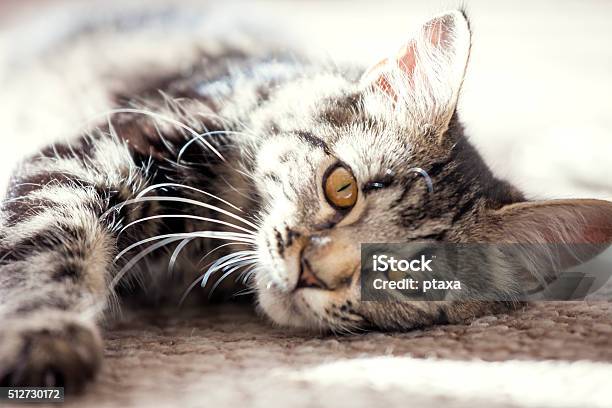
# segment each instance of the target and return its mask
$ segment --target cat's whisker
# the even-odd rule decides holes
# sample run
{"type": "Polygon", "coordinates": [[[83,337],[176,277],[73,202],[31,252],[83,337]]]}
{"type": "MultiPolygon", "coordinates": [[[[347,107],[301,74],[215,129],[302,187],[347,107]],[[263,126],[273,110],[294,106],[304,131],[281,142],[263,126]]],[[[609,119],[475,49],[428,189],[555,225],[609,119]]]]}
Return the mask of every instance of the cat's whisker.
{"type": "Polygon", "coordinates": [[[241,126],[245,130],[244,134],[254,134],[253,130],[243,121],[235,117],[230,120],[217,113],[211,112],[198,112],[194,115],[201,116],[207,118],[214,118],[227,125],[226,128],[232,128],[234,122],[241,126]]]}
{"type": "Polygon", "coordinates": [[[246,285],[253,275],[257,272],[257,268],[256,265],[252,268],[248,269],[244,271],[242,278],[242,282],[246,285]]]}
{"type": "Polygon", "coordinates": [[[257,226],[244,218],[233,213],[216,206],[198,201],[196,200],[179,197],[151,196],[130,199],[113,206],[101,216],[102,219],[111,212],[121,208],[126,205],[144,202],[155,201],[178,202],[190,205],[193,205],[205,208],[221,213],[238,220],[257,230],[257,226]]]}
{"type": "Polygon", "coordinates": [[[238,291],[231,296],[233,297],[244,296],[256,293],[256,290],[254,289],[245,289],[238,291]]]}
{"type": "Polygon", "coordinates": [[[107,117],[111,115],[124,113],[139,114],[151,117],[160,120],[165,121],[187,131],[195,138],[205,145],[209,149],[218,157],[225,162],[226,160],[222,154],[211,144],[205,139],[200,137],[200,134],[190,127],[179,121],[161,114],[143,109],[127,108],[121,108],[108,111],[96,116],[94,119],[100,117],[107,117]]]}
{"type": "Polygon", "coordinates": [[[157,219],[174,218],[190,219],[224,225],[237,229],[251,235],[255,236],[255,232],[246,228],[239,226],[229,222],[224,221],[211,218],[192,215],[186,214],[163,214],[161,215],[151,216],[142,218],[134,221],[130,223],[125,226],[119,231],[119,235],[125,232],[129,228],[137,224],[148,221],[157,219]]]}
{"type": "Polygon", "coordinates": [[[215,272],[227,266],[232,265],[238,262],[246,260],[256,260],[258,257],[255,251],[240,251],[225,256],[220,258],[212,264],[204,274],[204,278],[200,286],[205,287],[210,277],[215,272]]]}
{"type": "MultiPolygon", "coordinates": [[[[130,269],[138,262],[149,254],[160,248],[177,241],[182,240],[181,244],[175,249],[170,265],[174,269],[174,263],[178,254],[183,247],[193,240],[202,237],[206,238],[229,239],[236,239],[236,237],[231,237],[232,234],[228,234],[217,232],[215,232],[220,234],[207,234],[212,231],[206,231],[205,233],[201,232],[184,234],[169,234],[156,237],[152,237],[138,242],[130,246],[115,257],[115,261],[116,261],[137,246],[149,242],[162,239],[162,241],[152,245],[140,252],[129,261],[115,276],[111,282],[111,287],[115,286],[125,274],[130,269]]],[[[232,255],[242,255],[251,251],[240,251],[232,255]]]]}
{"type": "MultiPolygon", "coordinates": [[[[200,268],[200,266],[204,260],[205,259],[210,255],[216,251],[226,246],[235,245],[249,245],[251,244],[240,242],[230,242],[218,246],[210,251],[200,258],[199,262],[198,260],[197,268],[200,268]]],[[[209,265],[215,262],[213,260],[209,265]]]]}
{"type": "Polygon", "coordinates": [[[255,258],[257,255],[256,251],[245,250],[243,251],[238,251],[222,257],[215,261],[207,270],[205,274],[209,276],[218,270],[233,264],[243,259],[249,258],[255,258]]]}
{"type": "MultiPolygon", "coordinates": [[[[203,273],[202,275],[195,279],[186,290],[179,301],[179,306],[181,306],[188,295],[193,289],[205,276],[203,273]]],[[[199,261],[198,265],[208,256],[218,250],[224,247],[232,245],[249,245],[242,242],[230,242],[218,246],[213,249],[204,255],[199,261]]]]}
{"type": "Polygon", "coordinates": [[[201,275],[193,281],[185,291],[180,300],[179,301],[179,307],[182,306],[185,300],[189,294],[199,283],[204,277],[204,275],[201,275]]]}
{"type": "MultiPolygon", "coordinates": [[[[207,136],[219,135],[224,134],[235,134],[239,135],[243,132],[231,131],[224,130],[222,131],[211,131],[199,134],[195,134],[193,138],[187,142],[185,144],[179,151],[177,158],[177,164],[181,162],[182,157],[187,149],[196,141],[200,141],[208,146],[212,147],[209,142],[205,140],[206,135],[207,136]]],[[[220,155],[219,153],[219,157],[224,158],[220,155]]]]}
{"type": "Polygon", "coordinates": [[[177,259],[181,252],[188,244],[192,242],[195,238],[186,238],[179,243],[173,252],[169,260],[168,268],[170,275],[173,275],[177,259]]]}
{"type": "Polygon", "coordinates": [[[169,142],[160,128],[159,124],[156,121],[152,123],[158,136],[162,142],[162,143],[169,153],[175,154],[175,147],[169,142]]]}
{"type": "MultiPolygon", "coordinates": [[[[243,266],[247,264],[253,263],[253,260],[257,260],[257,257],[252,257],[254,258],[242,258],[243,263],[241,263],[243,266]]],[[[224,271],[224,272],[231,268],[231,265],[227,265],[222,268],[222,271],[224,271]]]]}
{"type": "Polygon", "coordinates": [[[254,261],[249,261],[251,262],[244,262],[237,265],[228,270],[217,280],[211,289],[209,293],[208,298],[211,299],[214,292],[222,282],[222,281],[237,270],[246,266],[253,262],[254,261]]]}
{"type": "MultiPolygon", "coordinates": [[[[202,165],[204,163],[199,163],[184,161],[181,163],[177,163],[175,160],[167,158],[163,158],[164,162],[175,168],[180,168],[185,170],[189,170],[193,167],[198,165],[202,165]]],[[[160,165],[159,168],[165,168],[160,165]]],[[[166,170],[169,167],[165,167],[166,170]]]]}
{"type": "Polygon", "coordinates": [[[117,284],[123,277],[125,273],[135,266],[138,262],[154,251],[180,239],[181,238],[169,238],[161,241],[148,247],[140,252],[135,256],[127,263],[121,269],[113,278],[110,284],[110,288],[114,288],[117,284]]]}
{"type": "Polygon", "coordinates": [[[213,194],[203,190],[190,186],[184,184],[174,183],[160,183],[158,184],[152,185],[146,188],[139,193],[135,198],[140,198],[150,191],[161,188],[168,187],[175,187],[182,188],[198,192],[207,196],[214,198],[235,209],[243,213],[242,209],[223,199],[213,194]]]}
{"type": "Polygon", "coordinates": [[[240,242],[250,243],[252,244],[256,241],[249,235],[241,233],[232,233],[221,231],[198,231],[200,232],[166,234],[147,238],[130,245],[118,254],[115,258],[115,262],[133,249],[141,245],[151,242],[161,240],[168,238],[176,238],[176,240],[191,238],[208,238],[226,240],[234,240],[240,242]]]}
{"type": "Polygon", "coordinates": [[[412,172],[421,175],[425,180],[429,193],[433,193],[434,189],[432,180],[428,173],[423,169],[419,167],[414,167],[407,170],[408,172],[412,172]]]}

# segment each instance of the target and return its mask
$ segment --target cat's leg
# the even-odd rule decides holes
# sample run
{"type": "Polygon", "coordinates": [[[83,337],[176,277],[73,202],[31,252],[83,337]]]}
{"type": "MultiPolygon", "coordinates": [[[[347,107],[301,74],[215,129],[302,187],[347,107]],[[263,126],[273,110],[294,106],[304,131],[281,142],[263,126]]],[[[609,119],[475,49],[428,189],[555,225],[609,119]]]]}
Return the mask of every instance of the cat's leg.
{"type": "Polygon", "coordinates": [[[25,386],[64,385],[70,391],[78,390],[97,373],[102,358],[102,343],[97,323],[113,298],[110,284],[118,269],[114,264],[114,258],[121,249],[140,237],[155,235],[157,225],[154,221],[136,225],[132,236],[122,235],[118,239],[119,219],[125,224],[156,212],[155,203],[149,202],[127,207],[118,213],[109,209],[133,197],[147,185],[147,165],[138,162],[125,143],[116,137],[102,134],[96,137],[83,137],[70,144],[60,144],[47,149],[23,164],[13,178],[0,215],[0,386],[25,386]]]}

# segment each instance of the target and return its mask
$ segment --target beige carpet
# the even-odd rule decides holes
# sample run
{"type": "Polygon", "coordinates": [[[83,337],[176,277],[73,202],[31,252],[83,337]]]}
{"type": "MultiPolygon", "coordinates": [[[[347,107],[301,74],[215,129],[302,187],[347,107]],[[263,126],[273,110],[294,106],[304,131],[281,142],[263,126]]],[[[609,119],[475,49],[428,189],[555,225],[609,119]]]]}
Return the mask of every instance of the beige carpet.
{"type": "Polygon", "coordinates": [[[233,305],[206,308],[178,315],[168,312],[164,316],[149,312],[131,316],[108,331],[105,364],[97,382],[87,390],[85,396],[68,400],[69,407],[163,407],[167,406],[196,407],[248,406],[255,407],[383,407],[610,407],[612,403],[612,365],[603,362],[612,362],[612,303],[553,303],[535,304],[516,313],[480,318],[466,325],[450,325],[404,333],[367,333],[351,336],[312,336],[274,328],[255,315],[250,307],[233,305]]]}

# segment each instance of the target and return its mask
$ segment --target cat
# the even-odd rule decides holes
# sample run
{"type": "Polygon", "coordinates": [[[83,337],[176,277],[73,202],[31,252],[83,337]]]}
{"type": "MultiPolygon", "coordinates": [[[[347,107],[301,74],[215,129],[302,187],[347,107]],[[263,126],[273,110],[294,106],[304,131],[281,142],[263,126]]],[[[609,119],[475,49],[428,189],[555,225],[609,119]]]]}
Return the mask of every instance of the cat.
{"type": "MultiPolygon", "coordinates": [[[[612,203],[591,199],[528,201],[516,187],[494,176],[465,135],[456,109],[471,48],[471,26],[463,9],[439,15],[426,22],[392,55],[366,69],[321,63],[275,50],[246,50],[227,45],[213,54],[202,53],[190,69],[129,85],[114,95],[117,109],[87,131],[47,147],[23,162],[13,175],[0,212],[0,386],[65,386],[68,391],[79,391],[94,378],[102,362],[103,343],[99,326],[122,294],[130,296],[132,286],[145,286],[150,297],[169,297],[203,285],[210,290],[239,276],[247,289],[253,291],[257,308],[275,324],[318,331],[349,332],[362,329],[407,330],[442,323],[461,323],[473,317],[513,309],[519,302],[361,302],[359,284],[360,244],[371,242],[581,242],[608,245],[612,240],[612,203]]],[[[538,279],[512,271],[491,270],[486,278],[493,291],[512,293],[520,280],[538,279]]]]}

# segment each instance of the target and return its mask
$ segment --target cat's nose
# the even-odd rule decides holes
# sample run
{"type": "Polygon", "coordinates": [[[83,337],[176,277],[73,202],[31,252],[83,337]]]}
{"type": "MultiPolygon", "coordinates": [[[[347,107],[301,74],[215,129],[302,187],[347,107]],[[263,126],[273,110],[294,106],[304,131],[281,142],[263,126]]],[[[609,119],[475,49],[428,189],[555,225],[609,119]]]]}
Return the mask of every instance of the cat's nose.
{"type": "Polygon", "coordinates": [[[308,260],[302,257],[300,261],[300,273],[298,283],[296,288],[316,288],[328,290],[330,289],[327,286],[316,274],[313,270],[308,260]]]}
{"type": "Polygon", "coordinates": [[[314,288],[332,290],[350,284],[352,278],[360,263],[360,259],[359,246],[340,238],[334,238],[330,236],[325,236],[315,235],[308,238],[300,254],[300,273],[297,288],[314,288]]]}

